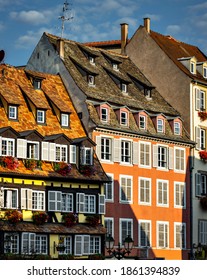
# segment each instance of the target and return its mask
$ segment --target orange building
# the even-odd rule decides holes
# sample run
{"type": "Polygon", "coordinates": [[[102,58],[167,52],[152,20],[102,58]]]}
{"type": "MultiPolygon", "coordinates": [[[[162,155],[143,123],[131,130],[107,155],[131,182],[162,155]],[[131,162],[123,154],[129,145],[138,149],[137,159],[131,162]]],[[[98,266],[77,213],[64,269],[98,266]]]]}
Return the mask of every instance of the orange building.
{"type": "Polygon", "coordinates": [[[115,246],[122,245],[124,240],[128,235],[134,239],[134,248],[129,256],[136,258],[153,259],[157,258],[172,259],[187,259],[190,251],[190,194],[191,190],[189,161],[190,157],[190,150],[194,143],[190,141],[178,112],[164,100],[157,90],[127,56],[118,54],[101,49],[85,46],[85,45],[44,33],[32,54],[25,69],[48,72],[54,74],[59,73],[69,93],[78,114],[89,136],[96,144],[96,153],[107,175],[111,178],[111,182],[105,184],[105,194],[106,204],[105,225],[107,229],[107,234],[111,234],[115,240],[115,246]]]}

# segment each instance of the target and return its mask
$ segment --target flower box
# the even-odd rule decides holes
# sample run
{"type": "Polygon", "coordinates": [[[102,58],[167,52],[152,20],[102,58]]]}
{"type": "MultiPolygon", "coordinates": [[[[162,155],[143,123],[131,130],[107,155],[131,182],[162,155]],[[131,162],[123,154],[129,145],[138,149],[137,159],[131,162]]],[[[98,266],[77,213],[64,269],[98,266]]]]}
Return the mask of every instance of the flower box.
{"type": "Polygon", "coordinates": [[[48,216],[46,212],[42,212],[37,211],[33,212],[33,214],[32,218],[33,222],[37,225],[42,225],[47,222],[48,218],[48,216]]]}
{"type": "Polygon", "coordinates": [[[7,168],[11,170],[14,170],[18,168],[19,164],[18,159],[14,157],[10,156],[4,156],[0,158],[0,165],[7,168]]]}
{"type": "Polygon", "coordinates": [[[207,161],[207,151],[202,150],[204,151],[199,151],[199,155],[201,159],[201,160],[206,161],[207,161]]]}
{"type": "Polygon", "coordinates": [[[62,176],[66,176],[69,175],[70,171],[71,173],[72,168],[71,164],[69,164],[64,162],[60,162],[58,163],[53,163],[53,168],[55,171],[56,172],[62,175],[62,176]]]}
{"type": "Polygon", "coordinates": [[[43,168],[42,167],[42,162],[40,160],[30,159],[26,159],[23,161],[26,168],[30,170],[39,169],[43,168]]]}
{"type": "Polygon", "coordinates": [[[81,165],[79,169],[80,173],[84,175],[85,176],[90,176],[94,175],[95,169],[95,167],[91,165],[81,165]]]}
{"type": "Polygon", "coordinates": [[[207,112],[201,111],[200,112],[199,110],[198,115],[202,121],[205,121],[207,118],[207,112]]]}
{"type": "Polygon", "coordinates": [[[100,220],[100,218],[98,214],[93,214],[95,215],[89,215],[86,217],[86,221],[92,226],[97,226],[99,224],[100,220]]]}
{"type": "Polygon", "coordinates": [[[62,220],[63,222],[66,227],[70,227],[74,225],[77,221],[77,215],[76,215],[72,213],[65,213],[64,215],[63,213],[62,220]]]}
{"type": "Polygon", "coordinates": [[[8,210],[6,211],[4,216],[6,220],[7,220],[11,223],[14,224],[19,222],[22,221],[22,217],[23,217],[22,213],[20,211],[13,209],[15,210],[8,210]]]}

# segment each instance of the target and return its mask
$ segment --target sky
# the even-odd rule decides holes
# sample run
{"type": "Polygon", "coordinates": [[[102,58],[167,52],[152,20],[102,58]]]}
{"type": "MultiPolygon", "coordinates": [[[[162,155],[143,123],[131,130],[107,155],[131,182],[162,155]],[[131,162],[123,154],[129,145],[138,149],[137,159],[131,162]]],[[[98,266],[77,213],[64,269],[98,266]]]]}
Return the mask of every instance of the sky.
{"type": "Polygon", "coordinates": [[[116,40],[120,40],[120,23],[127,23],[129,26],[129,38],[133,35],[140,25],[143,25],[143,18],[148,17],[151,19],[151,29],[164,35],[170,35],[179,40],[186,43],[198,46],[200,50],[207,54],[207,1],[197,0],[94,0],[68,0],[68,8],[65,13],[64,30],[62,30],[62,22],[60,17],[63,15],[63,7],[65,0],[35,0],[31,1],[25,0],[0,0],[0,50],[4,50],[5,54],[4,59],[0,62],[16,66],[25,65],[29,59],[34,49],[44,32],[46,32],[72,40],[82,42],[116,40]]]}

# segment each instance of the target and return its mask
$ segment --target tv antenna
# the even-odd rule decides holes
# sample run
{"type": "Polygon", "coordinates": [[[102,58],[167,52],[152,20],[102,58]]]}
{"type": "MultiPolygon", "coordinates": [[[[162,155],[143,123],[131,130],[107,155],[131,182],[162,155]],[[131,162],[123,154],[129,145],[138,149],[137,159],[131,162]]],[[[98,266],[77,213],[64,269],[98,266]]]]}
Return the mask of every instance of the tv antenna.
{"type": "Polygon", "coordinates": [[[70,16],[70,18],[67,14],[68,9],[69,11],[68,5],[69,7],[69,2],[68,4],[67,0],[64,2],[64,3],[62,11],[62,16],[59,17],[59,20],[60,18],[62,22],[61,31],[61,38],[63,38],[64,31],[65,27],[65,21],[69,21],[69,20],[73,19],[73,16],[70,16]]]}

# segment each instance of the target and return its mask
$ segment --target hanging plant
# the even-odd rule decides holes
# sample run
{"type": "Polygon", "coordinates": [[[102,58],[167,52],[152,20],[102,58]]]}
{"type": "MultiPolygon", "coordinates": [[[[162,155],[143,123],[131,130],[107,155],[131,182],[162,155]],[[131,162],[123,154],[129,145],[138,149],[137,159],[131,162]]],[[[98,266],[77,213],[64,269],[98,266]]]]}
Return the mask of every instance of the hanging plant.
{"type": "Polygon", "coordinates": [[[200,112],[199,110],[198,115],[202,121],[205,121],[207,118],[207,112],[201,111],[200,112]]]}
{"type": "Polygon", "coordinates": [[[37,212],[33,212],[33,214],[32,218],[33,222],[37,225],[42,225],[47,222],[48,218],[48,216],[46,212],[42,212],[36,211],[37,212]]]}
{"type": "Polygon", "coordinates": [[[70,227],[74,225],[77,221],[77,215],[76,215],[73,213],[65,213],[64,215],[63,213],[62,220],[63,222],[66,227],[70,227]]]}
{"type": "Polygon", "coordinates": [[[13,209],[15,210],[8,210],[5,212],[5,216],[4,216],[6,220],[10,221],[9,222],[14,224],[19,222],[22,221],[23,216],[21,212],[17,210],[13,209]]]}
{"type": "Polygon", "coordinates": [[[71,173],[72,168],[71,164],[69,164],[64,162],[60,162],[58,163],[53,163],[53,168],[55,171],[63,176],[65,176],[69,175],[70,171],[71,173]]]}

